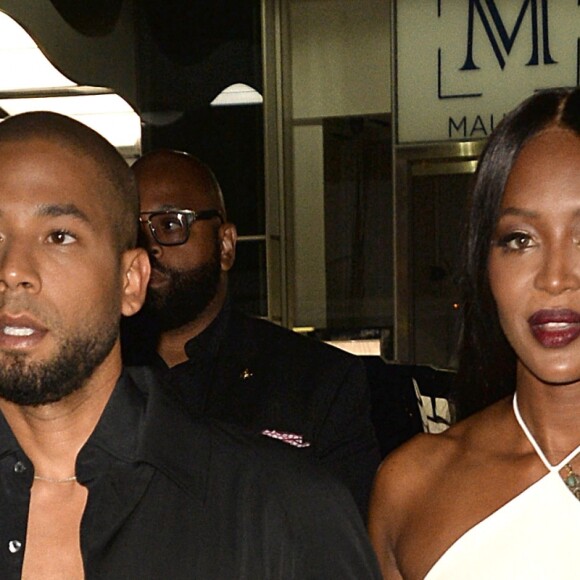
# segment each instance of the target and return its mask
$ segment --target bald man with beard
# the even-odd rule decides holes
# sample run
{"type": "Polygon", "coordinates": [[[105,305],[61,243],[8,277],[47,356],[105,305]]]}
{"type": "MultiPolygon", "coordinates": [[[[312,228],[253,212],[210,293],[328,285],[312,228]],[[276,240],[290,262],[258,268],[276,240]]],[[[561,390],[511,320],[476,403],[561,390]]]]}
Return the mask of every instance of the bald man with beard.
{"type": "Polygon", "coordinates": [[[369,395],[364,368],[357,358],[313,339],[307,338],[267,321],[244,315],[232,306],[228,291],[228,273],[234,264],[237,236],[235,225],[228,220],[219,183],[210,168],[194,156],[174,150],[158,150],[145,155],[132,166],[140,192],[142,237],[151,259],[152,274],[143,315],[126,326],[123,338],[126,361],[131,364],[156,362],[156,366],[163,370],[166,382],[184,403],[191,414],[215,418],[238,425],[256,434],[279,439],[316,463],[324,466],[348,487],[365,519],[372,480],[380,459],[377,441],[371,421],[369,395]]]}

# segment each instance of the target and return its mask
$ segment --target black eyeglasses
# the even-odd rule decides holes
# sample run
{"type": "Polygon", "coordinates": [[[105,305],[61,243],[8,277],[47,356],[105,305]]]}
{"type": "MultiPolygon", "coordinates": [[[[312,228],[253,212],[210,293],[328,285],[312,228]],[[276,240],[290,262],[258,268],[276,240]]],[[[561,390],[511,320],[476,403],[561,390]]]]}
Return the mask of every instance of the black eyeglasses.
{"type": "Polygon", "coordinates": [[[186,210],[172,210],[148,212],[141,212],[139,216],[139,221],[142,226],[147,225],[153,237],[160,245],[167,246],[171,246],[180,245],[186,243],[189,238],[191,226],[194,222],[202,220],[208,220],[218,217],[223,224],[224,220],[221,211],[213,209],[198,211],[186,210]]]}

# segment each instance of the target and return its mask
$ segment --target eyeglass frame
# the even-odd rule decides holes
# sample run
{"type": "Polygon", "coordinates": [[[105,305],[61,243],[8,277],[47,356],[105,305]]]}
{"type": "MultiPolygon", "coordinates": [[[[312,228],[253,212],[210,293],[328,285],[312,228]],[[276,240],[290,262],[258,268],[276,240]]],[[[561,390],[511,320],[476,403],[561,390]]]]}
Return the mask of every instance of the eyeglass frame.
{"type": "Polygon", "coordinates": [[[197,221],[209,220],[218,217],[221,223],[225,223],[224,217],[221,210],[211,209],[197,211],[188,209],[169,209],[156,211],[144,212],[139,212],[139,223],[142,225],[146,224],[154,240],[161,246],[176,246],[185,244],[189,239],[192,225],[197,221]],[[158,215],[166,215],[169,214],[179,214],[185,216],[186,235],[184,241],[174,242],[163,242],[158,239],[154,226],[151,222],[151,218],[158,215]],[[141,216],[147,216],[146,220],[141,216]]]}

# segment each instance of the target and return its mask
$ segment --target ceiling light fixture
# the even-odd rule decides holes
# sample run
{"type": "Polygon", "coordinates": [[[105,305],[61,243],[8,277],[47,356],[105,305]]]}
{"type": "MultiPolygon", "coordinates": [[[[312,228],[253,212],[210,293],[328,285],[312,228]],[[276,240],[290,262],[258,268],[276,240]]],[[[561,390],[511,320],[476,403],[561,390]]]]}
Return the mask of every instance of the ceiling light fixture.
{"type": "Polygon", "coordinates": [[[263,98],[261,94],[251,87],[242,83],[235,83],[224,89],[210,104],[212,106],[226,106],[263,104],[263,98]]]}
{"type": "Polygon", "coordinates": [[[140,155],[141,127],[140,118],[128,102],[108,88],[84,86],[79,85],[69,79],[53,66],[26,31],[18,23],[5,13],[0,12],[0,108],[10,116],[28,111],[47,110],[56,112],[72,117],[97,131],[119,149],[127,159],[140,155]]]}

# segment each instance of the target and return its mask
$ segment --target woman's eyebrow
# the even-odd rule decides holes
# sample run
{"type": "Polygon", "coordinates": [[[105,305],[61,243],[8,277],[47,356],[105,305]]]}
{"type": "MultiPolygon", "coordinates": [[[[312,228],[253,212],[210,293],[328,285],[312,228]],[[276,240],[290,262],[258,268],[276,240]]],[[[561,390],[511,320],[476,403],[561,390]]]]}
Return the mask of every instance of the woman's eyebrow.
{"type": "Polygon", "coordinates": [[[538,212],[510,206],[502,209],[499,214],[500,217],[507,215],[521,216],[533,218],[539,216],[538,212]]]}

